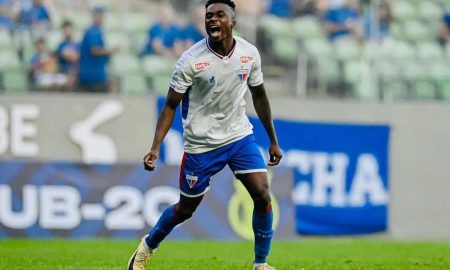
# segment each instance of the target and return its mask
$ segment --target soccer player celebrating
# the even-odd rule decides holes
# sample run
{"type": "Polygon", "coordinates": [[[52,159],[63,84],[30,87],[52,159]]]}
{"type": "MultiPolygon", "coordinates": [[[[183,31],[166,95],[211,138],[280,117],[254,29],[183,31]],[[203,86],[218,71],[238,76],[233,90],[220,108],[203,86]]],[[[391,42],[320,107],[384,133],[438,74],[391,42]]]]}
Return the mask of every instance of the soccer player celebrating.
{"type": "Polygon", "coordinates": [[[165,105],[159,117],[151,150],[144,158],[144,167],[151,172],[156,168],[156,161],[159,155],[159,148],[172,123],[177,106],[182,102],[182,114],[184,130],[185,152],[181,166],[180,179],[180,198],[178,203],[166,209],[157,223],[147,236],[143,238],[128,264],[128,270],[143,270],[160,244],[175,226],[190,218],[209,188],[210,177],[228,165],[248,191],[254,201],[253,224],[255,239],[255,256],[253,270],[268,270],[275,269],[267,264],[267,257],[269,253],[273,234],[271,200],[269,191],[266,165],[254,138],[251,124],[245,113],[245,105],[244,94],[250,89],[255,109],[270,139],[269,158],[268,166],[275,166],[281,161],[282,154],[277,141],[268,100],[263,83],[263,75],[261,71],[261,60],[257,48],[241,38],[232,36],[232,32],[235,25],[235,3],[230,0],[209,0],[206,4],[205,26],[208,36],[186,51],[177,62],[165,105]]]}

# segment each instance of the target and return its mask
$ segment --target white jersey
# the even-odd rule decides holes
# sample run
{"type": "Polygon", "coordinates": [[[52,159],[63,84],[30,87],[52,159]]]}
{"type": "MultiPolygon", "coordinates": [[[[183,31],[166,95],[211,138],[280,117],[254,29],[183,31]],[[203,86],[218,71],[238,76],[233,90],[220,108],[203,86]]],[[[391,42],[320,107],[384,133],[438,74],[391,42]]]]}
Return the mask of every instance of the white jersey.
{"type": "Polygon", "coordinates": [[[228,56],[223,57],[212,50],[209,46],[207,39],[203,39],[185,52],[180,58],[176,64],[175,70],[172,76],[171,87],[177,92],[185,94],[182,101],[182,116],[184,129],[185,151],[189,153],[203,153],[236,141],[252,133],[252,127],[245,113],[245,104],[244,96],[249,86],[257,86],[263,83],[263,75],[261,71],[261,59],[257,48],[242,38],[235,37],[235,46],[228,56]]]}

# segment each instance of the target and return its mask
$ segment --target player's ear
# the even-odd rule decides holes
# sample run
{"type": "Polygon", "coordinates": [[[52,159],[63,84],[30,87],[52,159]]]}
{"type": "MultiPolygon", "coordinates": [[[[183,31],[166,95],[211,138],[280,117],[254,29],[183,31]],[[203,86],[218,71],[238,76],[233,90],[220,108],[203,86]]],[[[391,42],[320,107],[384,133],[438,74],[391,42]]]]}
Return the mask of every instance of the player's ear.
{"type": "Polygon", "coordinates": [[[232,23],[232,27],[235,27],[237,23],[235,19],[233,19],[232,23]]]}

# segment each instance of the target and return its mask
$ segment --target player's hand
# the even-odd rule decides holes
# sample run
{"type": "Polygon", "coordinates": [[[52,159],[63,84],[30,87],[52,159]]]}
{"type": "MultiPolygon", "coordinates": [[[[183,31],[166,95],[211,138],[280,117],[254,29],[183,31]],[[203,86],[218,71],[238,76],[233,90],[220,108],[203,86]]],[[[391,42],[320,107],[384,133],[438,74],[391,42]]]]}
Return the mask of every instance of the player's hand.
{"type": "Polygon", "coordinates": [[[270,160],[269,161],[267,164],[269,166],[274,166],[278,165],[282,157],[283,156],[280,148],[278,144],[271,144],[270,148],[269,149],[270,160]]]}
{"type": "Polygon", "coordinates": [[[159,155],[159,150],[157,149],[153,149],[144,157],[143,161],[145,170],[151,171],[155,170],[156,166],[156,160],[158,159],[159,155]]]}

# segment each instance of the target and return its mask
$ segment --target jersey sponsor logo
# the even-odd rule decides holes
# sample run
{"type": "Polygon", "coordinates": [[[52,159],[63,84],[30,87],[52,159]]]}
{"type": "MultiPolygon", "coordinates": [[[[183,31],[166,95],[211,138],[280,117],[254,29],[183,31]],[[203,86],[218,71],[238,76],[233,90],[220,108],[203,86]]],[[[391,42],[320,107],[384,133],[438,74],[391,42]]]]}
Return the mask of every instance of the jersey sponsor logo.
{"type": "Polygon", "coordinates": [[[188,175],[190,174],[186,175],[186,179],[190,188],[192,188],[198,181],[198,176],[192,175],[188,175]]]}
{"type": "Polygon", "coordinates": [[[241,56],[240,58],[240,62],[243,64],[247,63],[253,60],[253,57],[249,56],[241,56]]]}
{"type": "Polygon", "coordinates": [[[247,79],[248,75],[249,69],[245,69],[242,65],[241,69],[237,70],[237,74],[240,81],[243,82],[247,79]]]}
{"type": "Polygon", "coordinates": [[[210,66],[210,63],[208,62],[198,62],[200,63],[196,63],[195,66],[195,70],[197,71],[201,71],[205,69],[210,66]]]}

